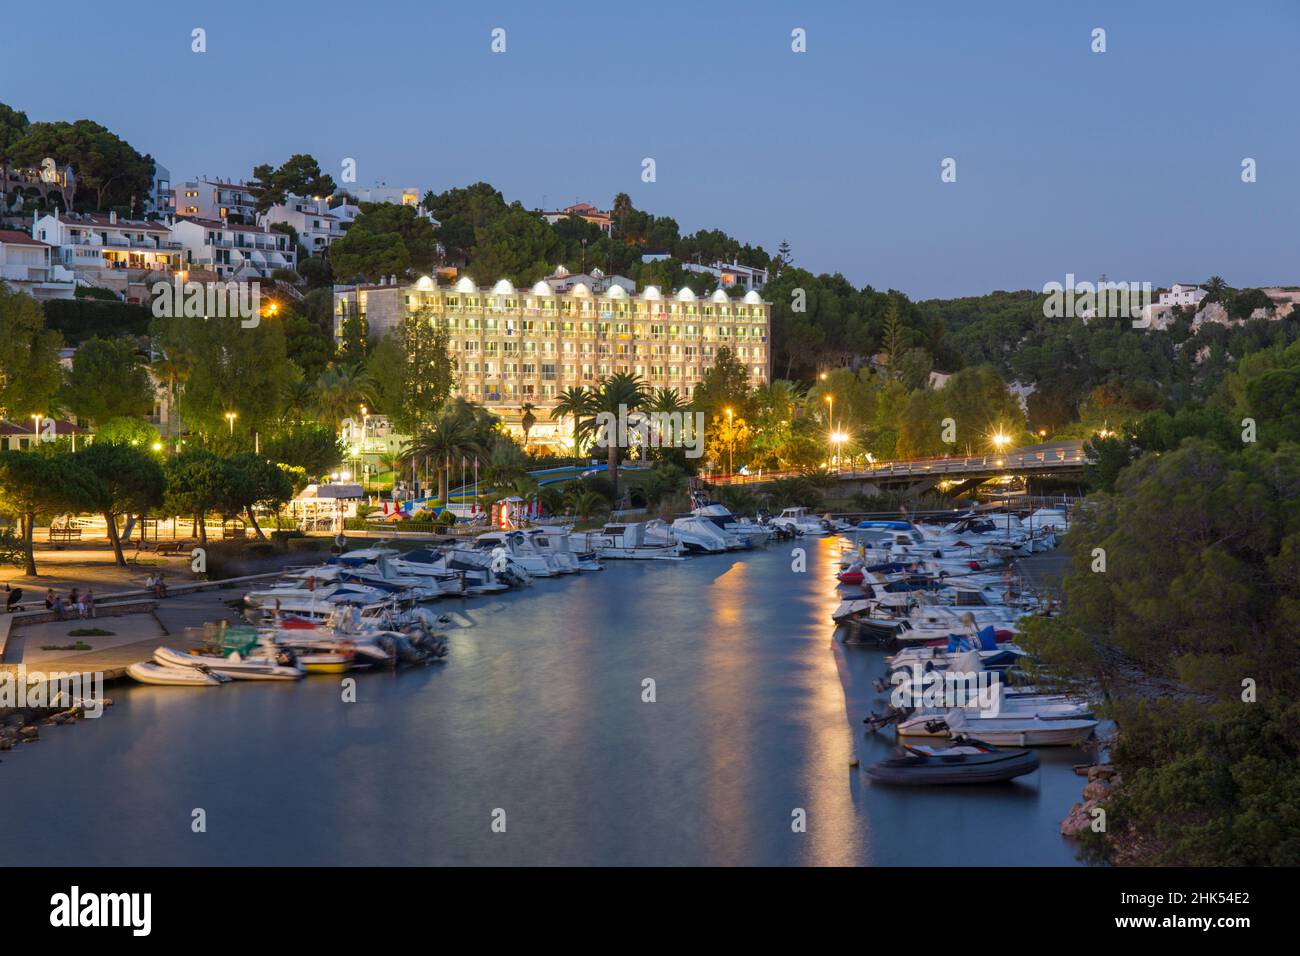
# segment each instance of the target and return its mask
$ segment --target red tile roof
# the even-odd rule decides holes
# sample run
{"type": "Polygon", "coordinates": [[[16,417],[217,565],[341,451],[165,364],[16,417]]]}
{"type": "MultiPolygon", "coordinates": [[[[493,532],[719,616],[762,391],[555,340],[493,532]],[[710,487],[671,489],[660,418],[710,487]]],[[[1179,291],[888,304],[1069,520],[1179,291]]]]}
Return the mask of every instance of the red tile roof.
{"type": "MultiPolygon", "coordinates": [[[[0,419],[0,436],[20,435],[31,436],[33,432],[33,423],[30,418],[24,423],[15,423],[5,419],[0,419]]],[[[61,435],[68,435],[74,432],[78,434],[85,434],[90,431],[66,420],[55,420],[55,433],[61,435]]],[[[42,421],[42,431],[44,428],[44,421],[42,421]]]]}
{"type": "Polygon", "coordinates": [[[48,247],[51,245],[35,239],[26,233],[21,231],[11,230],[0,230],[0,243],[48,247]]]}

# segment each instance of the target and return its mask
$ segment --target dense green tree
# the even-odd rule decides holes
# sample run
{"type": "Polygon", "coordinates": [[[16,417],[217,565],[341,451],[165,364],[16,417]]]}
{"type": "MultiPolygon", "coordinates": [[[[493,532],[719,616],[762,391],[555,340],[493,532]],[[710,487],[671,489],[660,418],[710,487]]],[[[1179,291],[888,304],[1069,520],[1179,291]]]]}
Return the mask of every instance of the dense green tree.
{"type": "Polygon", "coordinates": [[[399,326],[374,345],[366,366],[376,385],[377,406],[390,420],[399,433],[414,434],[436,417],[455,385],[455,360],[450,356],[446,325],[428,313],[407,313],[399,326]]]}
{"type": "Polygon", "coordinates": [[[314,423],[298,423],[279,428],[262,440],[262,450],[265,456],[275,462],[294,468],[301,468],[308,476],[313,478],[328,474],[339,466],[343,459],[343,451],[334,427],[314,423]]]}
{"type": "Polygon", "coordinates": [[[209,438],[238,431],[241,436],[268,431],[274,426],[282,409],[284,388],[295,378],[288,358],[284,325],[277,321],[262,321],[252,327],[245,327],[239,318],[206,318],[164,317],[154,319],[152,340],[154,347],[188,370],[184,381],[179,384],[178,409],[188,429],[209,438]],[[232,427],[226,416],[232,412],[237,416],[232,427]]]}
{"type": "Polygon", "coordinates": [[[33,545],[33,531],[38,518],[53,517],[62,514],[104,510],[109,493],[92,472],[80,464],[80,456],[63,453],[48,454],[8,450],[0,452],[0,513],[21,520],[25,573],[34,577],[37,573],[33,545]]]}
{"type": "Polygon", "coordinates": [[[361,279],[373,282],[390,275],[405,276],[412,266],[410,251],[399,234],[350,230],[347,234],[333,243],[330,250],[330,258],[334,275],[341,281],[352,281],[361,279]]]}
{"type": "Polygon", "coordinates": [[[157,454],[150,449],[105,441],[101,438],[77,454],[77,461],[92,473],[105,489],[102,512],[117,566],[126,567],[118,525],[118,515],[144,514],[162,505],[166,489],[164,473],[157,454]]]}
{"type": "Polygon", "coordinates": [[[259,539],[266,537],[256,518],[256,508],[263,507],[277,510],[293,496],[293,485],[285,471],[276,464],[257,454],[247,452],[232,457],[222,463],[227,473],[226,486],[230,496],[223,506],[229,515],[243,511],[259,539]]]}
{"type": "Polygon", "coordinates": [[[151,157],[139,153],[126,142],[98,123],[82,118],[72,123],[62,121],[32,123],[10,148],[10,158],[13,165],[38,167],[46,157],[53,158],[58,165],[72,165],[77,179],[77,200],[95,211],[120,206],[132,211],[139,211],[152,189],[155,164],[151,157]]]}
{"type": "Polygon", "coordinates": [[[230,502],[237,497],[229,486],[231,474],[217,455],[204,449],[189,449],[169,459],[164,468],[166,483],[164,506],[166,513],[173,515],[187,515],[193,517],[200,544],[206,546],[207,541],[205,517],[208,512],[231,506],[230,502]]]}
{"type": "Polygon", "coordinates": [[[349,227],[346,236],[331,246],[330,254],[336,270],[342,274],[357,271],[339,267],[336,258],[339,244],[347,240],[343,247],[346,253],[351,253],[364,236],[381,237],[398,236],[407,251],[407,268],[420,273],[430,273],[435,266],[437,238],[433,224],[412,206],[393,203],[365,203],[360,206],[362,211],[349,227]]]}
{"type": "Polygon", "coordinates": [[[97,424],[119,417],[144,417],[153,409],[155,389],[134,343],[121,339],[92,338],[75,351],[61,394],[61,403],[78,416],[97,424]]]}
{"type": "Polygon", "coordinates": [[[265,163],[254,167],[251,188],[257,198],[255,206],[259,214],[267,212],[272,206],[283,203],[289,195],[311,198],[331,196],[337,188],[331,176],[322,173],[318,162],[308,154],[294,154],[278,168],[265,163]]]}
{"type": "Polygon", "coordinates": [[[35,413],[48,414],[52,408],[51,403],[61,382],[61,371],[58,358],[61,339],[58,333],[45,329],[41,305],[29,295],[11,290],[0,282],[0,416],[20,421],[35,413]]]}

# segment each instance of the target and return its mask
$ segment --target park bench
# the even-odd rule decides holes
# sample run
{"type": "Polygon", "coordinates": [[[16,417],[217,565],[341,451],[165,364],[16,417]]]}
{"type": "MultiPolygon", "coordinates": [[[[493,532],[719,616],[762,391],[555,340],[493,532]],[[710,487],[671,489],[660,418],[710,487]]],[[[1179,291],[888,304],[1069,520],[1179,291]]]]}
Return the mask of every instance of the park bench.
{"type": "Polygon", "coordinates": [[[157,543],[156,552],[160,555],[189,554],[197,544],[196,539],[189,538],[170,541],[161,541],[157,543]]]}
{"type": "Polygon", "coordinates": [[[48,539],[51,543],[67,543],[81,540],[82,529],[79,527],[50,527],[48,539]]]}

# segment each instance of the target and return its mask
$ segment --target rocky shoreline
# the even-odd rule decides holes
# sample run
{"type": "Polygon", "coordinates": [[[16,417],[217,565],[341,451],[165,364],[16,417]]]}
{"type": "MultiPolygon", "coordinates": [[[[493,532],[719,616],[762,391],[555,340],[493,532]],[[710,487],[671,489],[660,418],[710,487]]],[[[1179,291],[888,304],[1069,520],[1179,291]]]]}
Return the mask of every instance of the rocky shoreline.
{"type": "MultiPolygon", "coordinates": [[[[85,706],[78,705],[71,707],[33,707],[11,708],[0,710],[0,752],[10,751],[20,744],[37,742],[40,738],[40,729],[46,727],[74,723],[85,718],[85,706]]],[[[112,699],[104,698],[101,703],[106,707],[112,705],[112,699]]]]}

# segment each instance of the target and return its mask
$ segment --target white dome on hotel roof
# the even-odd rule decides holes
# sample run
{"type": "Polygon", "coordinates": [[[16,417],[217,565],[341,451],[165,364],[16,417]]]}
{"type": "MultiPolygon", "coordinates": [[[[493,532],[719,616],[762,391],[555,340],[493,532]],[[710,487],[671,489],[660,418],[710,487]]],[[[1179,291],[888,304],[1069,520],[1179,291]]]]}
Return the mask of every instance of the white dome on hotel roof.
{"type": "Polygon", "coordinates": [[[472,293],[477,291],[474,281],[468,276],[463,276],[456,284],[455,291],[459,293],[472,293]]]}
{"type": "Polygon", "coordinates": [[[583,283],[579,282],[574,284],[570,290],[571,294],[576,295],[590,295],[591,291],[589,287],[583,283]]]}
{"type": "Polygon", "coordinates": [[[755,290],[751,290],[745,294],[742,301],[746,304],[761,304],[762,300],[760,294],[755,290]]]}
{"type": "Polygon", "coordinates": [[[510,295],[514,293],[515,289],[512,283],[507,279],[503,278],[494,285],[492,291],[492,295],[510,295]]]}
{"type": "Polygon", "coordinates": [[[684,286],[676,294],[676,298],[680,301],[692,301],[696,300],[696,295],[691,288],[684,286]]]}
{"type": "Polygon", "coordinates": [[[725,303],[729,302],[729,297],[725,291],[720,287],[711,294],[711,301],[717,303],[725,303]]]}
{"type": "Polygon", "coordinates": [[[661,299],[661,294],[658,288],[652,285],[648,285],[643,292],[643,299],[656,300],[661,299]]]}
{"type": "Polygon", "coordinates": [[[554,290],[551,287],[545,280],[539,281],[532,287],[532,294],[537,295],[553,295],[554,290]]]}
{"type": "Polygon", "coordinates": [[[608,295],[612,298],[622,298],[627,294],[625,289],[619,283],[612,283],[608,290],[608,295]]]}
{"type": "Polygon", "coordinates": [[[426,275],[421,277],[417,280],[416,289],[421,292],[434,291],[436,288],[436,282],[430,277],[426,275]]]}

